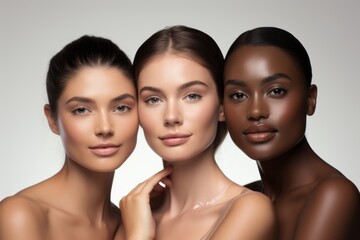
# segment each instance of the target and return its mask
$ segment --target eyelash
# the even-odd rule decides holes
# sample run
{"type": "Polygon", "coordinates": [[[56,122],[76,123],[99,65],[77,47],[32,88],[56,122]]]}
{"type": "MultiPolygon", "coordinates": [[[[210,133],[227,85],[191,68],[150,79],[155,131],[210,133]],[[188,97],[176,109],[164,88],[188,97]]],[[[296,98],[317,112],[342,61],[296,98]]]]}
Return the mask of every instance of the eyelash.
{"type": "Polygon", "coordinates": [[[275,88],[271,90],[270,90],[267,95],[271,95],[276,97],[280,97],[285,95],[287,92],[288,91],[282,88],[275,88]]]}
{"type": "Polygon", "coordinates": [[[79,107],[75,109],[71,112],[75,115],[82,115],[88,112],[90,112],[87,108],[83,107],[79,107]]]}
{"type": "MultiPolygon", "coordinates": [[[[267,94],[269,96],[277,97],[281,97],[287,94],[287,90],[286,90],[282,88],[273,88],[275,89],[271,89],[267,94]]],[[[238,92],[231,94],[228,96],[232,99],[236,101],[241,101],[245,98],[247,97],[245,93],[241,92],[238,92]]]]}
{"type": "MultiPolygon", "coordinates": [[[[191,94],[187,94],[184,98],[185,99],[189,99],[191,101],[196,101],[201,99],[203,97],[200,94],[196,93],[189,93],[191,94]]],[[[161,100],[161,98],[157,97],[150,97],[146,99],[145,102],[146,103],[150,105],[156,104],[160,102],[161,100]]]]}
{"type": "Polygon", "coordinates": [[[247,97],[246,94],[245,94],[242,92],[237,92],[232,94],[231,93],[230,98],[236,101],[240,101],[244,100],[245,97],[247,97]]]}
{"type": "Polygon", "coordinates": [[[202,97],[200,94],[196,93],[190,93],[188,94],[184,97],[192,101],[197,101],[201,99],[202,97]],[[196,98],[193,98],[194,97],[196,98]]]}
{"type": "MultiPolygon", "coordinates": [[[[92,112],[90,110],[85,107],[79,107],[75,109],[71,112],[75,115],[83,115],[87,113],[92,112]]],[[[124,105],[117,105],[119,106],[115,107],[113,111],[116,112],[121,112],[121,113],[130,111],[131,109],[131,107],[124,105]]]]}
{"type": "Polygon", "coordinates": [[[145,102],[145,103],[150,105],[157,104],[160,100],[160,98],[158,97],[150,97],[146,99],[145,102]]]}
{"type": "Polygon", "coordinates": [[[123,109],[118,111],[120,112],[127,112],[131,110],[131,107],[124,105],[120,105],[116,107],[115,110],[115,111],[119,109],[123,109]]]}

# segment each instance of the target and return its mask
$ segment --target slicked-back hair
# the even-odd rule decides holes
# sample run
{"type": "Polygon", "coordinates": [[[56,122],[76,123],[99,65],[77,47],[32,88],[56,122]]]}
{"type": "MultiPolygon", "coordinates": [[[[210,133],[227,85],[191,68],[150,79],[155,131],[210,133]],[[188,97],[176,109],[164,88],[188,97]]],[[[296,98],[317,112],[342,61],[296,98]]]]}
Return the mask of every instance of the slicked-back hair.
{"type": "Polygon", "coordinates": [[[57,113],[57,102],[68,82],[70,78],[80,71],[83,67],[93,67],[100,66],[113,67],[118,69],[133,82],[135,87],[132,64],[130,60],[124,52],[114,43],[111,40],[100,37],[84,35],[68,44],[55,55],[54,55],[50,61],[46,79],[46,85],[48,100],[52,114],[56,117],[57,113]]]}
{"type": "Polygon", "coordinates": [[[225,63],[227,60],[235,50],[243,46],[249,45],[250,46],[270,46],[277,47],[284,51],[292,57],[298,66],[302,73],[304,77],[306,86],[309,87],[312,81],[312,69],[310,59],[306,50],[302,44],[297,38],[287,31],[279,28],[273,27],[260,27],[245,32],[240,35],[233,43],[230,47],[227,53],[225,59],[225,63]]]}

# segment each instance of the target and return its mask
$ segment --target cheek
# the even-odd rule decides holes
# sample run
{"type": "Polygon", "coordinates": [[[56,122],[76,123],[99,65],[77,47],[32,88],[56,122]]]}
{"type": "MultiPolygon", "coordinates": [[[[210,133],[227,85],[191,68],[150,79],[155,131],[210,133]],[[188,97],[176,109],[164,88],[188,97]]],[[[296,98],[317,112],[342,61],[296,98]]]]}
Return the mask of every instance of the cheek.
{"type": "Polygon", "coordinates": [[[148,135],[150,133],[156,129],[157,127],[161,125],[163,121],[162,121],[160,112],[154,108],[153,109],[149,109],[148,107],[143,106],[139,106],[139,121],[141,126],[144,131],[144,134],[148,135]]]}
{"type": "Polygon", "coordinates": [[[230,134],[240,132],[241,126],[243,126],[242,121],[246,120],[246,116],[244,108],[242,108],[239,106],[228,103],[225,103],[224,109],[225,117],[228,128],[230,134]]]}
{"type": "Polygon", "coordinates": [[[300,125],[304,125],[304,120],[306,117],[306,111],[304,107],[303,101],[300,100],[302,99],[296,99],[292,101],[287,101],[281,102],[277,104],[272,104],[270,110],[271,114],[271,118],[276,121],[275,122],[279,128],[284,127],[291,128],[295,128],[299,126],[300,125]]]}
{"type": "Polygon", "coordinates": [[[187,123],[189,127],[192,131],[197,132],[206,146],[210,145],[213,141],[215,139],[218,125],[219,113],[219,109],[218,102],[210,102],[202,107],[202,108],[191,111],[185,111],[187,114],[187,123]]]}
{"type": "Polygon", "coordinates": [[[185,115],[184,116],[188,124],[200,126],[198,127],[202,128],[207,128],[212,126],[213,125],[217,125],[218,119],[218,110],[202,108],[200,111],[200,109],[185,111],[185,115]]]}
{"type": "Polygon", "coordinates": [[[138,128],[139,126],[139,122],[137,114],[137,112],[133,112],[133,113],[125,118],[116,119],[117,127],[116,129],[119,131],[119,135],[124,139],[126,139],[130,141],[132,141],[136,140],[138,128]]]}
{"type": "Polygon", "coordinates": [[[59,123],[60,136],[64,144],[68,144],[69,146],[69,143],[73,144],[85,142],[93,132],[93,122],[89,120],[82,119],[81,121],[65,119],[61,119],[59,123]]]}

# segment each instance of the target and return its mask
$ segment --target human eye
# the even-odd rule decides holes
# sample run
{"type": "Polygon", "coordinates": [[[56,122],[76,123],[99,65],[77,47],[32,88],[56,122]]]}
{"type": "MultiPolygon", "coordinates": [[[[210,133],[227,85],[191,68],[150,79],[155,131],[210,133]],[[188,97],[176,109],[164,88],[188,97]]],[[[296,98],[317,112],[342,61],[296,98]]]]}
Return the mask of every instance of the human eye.
{"type": "Polygon", "coordinates": [[[193,101],[200,100],[202,96],[200,94],[196,93],[189,93],[191,94],[187,94],[185,98],[190,100],[193,101]]]}
{"type": "Polygon", "coordinates": [[[285,95],[286,95],[287,92],[288,91],[282,88],[275,88],[273,89],[272,89],[269,91],[267,95],[275,97],[281,97],[285,95]]]}
{"type": "Polygon", "coordinates": [[[146,103],[150,105],[156,104],[160,102],[160,98],[156,97],[150,97],[146,99],[145,102],[146,103]]]}
{"type": "Polygon", "coordinates": [[[116,112],[127,112],[131,110],[131,108],[129,106],[125,105],[121,105],[117,106],[114,110],[116,112]]]}
{"type": "Polygon", "coordinates": [[[245,93],[241,92],[236,92],[229,95],[229,97],[233,100],[238,101],[242,101],[247,97],[245,93]]]}
{"type": "Polygon", "coordinates": [[[87,108],[83,107],[79,107],[75,109],[71,112],[75,115],[83,115],[89,112],[90,112],[87,108]]]}

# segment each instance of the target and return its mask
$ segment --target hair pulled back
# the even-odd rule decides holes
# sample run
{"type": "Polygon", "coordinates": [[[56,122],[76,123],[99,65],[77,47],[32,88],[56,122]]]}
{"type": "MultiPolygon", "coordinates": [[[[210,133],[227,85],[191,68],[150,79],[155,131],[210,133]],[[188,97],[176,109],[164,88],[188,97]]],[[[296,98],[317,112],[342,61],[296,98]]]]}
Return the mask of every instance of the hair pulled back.
{"type": "Polygon", "coordinates": [[[272,46],[277,47],[289,54],[294,60],[302,72],[305,79],[306,86],[309,87],[312,81],[312,69],[310,59],[306,50],[299,40],[297,38],[287,31],[279,28],[273,27],[260,27],[245,32],[240,35],[233,43],[230,47],[227,53],[225,59],[225,63],[227,60],[235,50],[243,46],[249,45],[252,46],[272,46]]]}
{"type": "Polygon", "coordinates": [[[133,71],[131,61],[121,49],[114,43],[111,40],[100,37],[84,35],[68,44],[51,59],[46,79],[46,85],[48,100],[52,114],[56,117],[57,111],[57,102],[68,82],[70,78],[80,71],[83,67],[95,67],[100,66],[113,67],[119,69],[126,76],[134,82],[133,71]]]}
{"type": "MultiPolygon", "coordinates": [[[[218,95],[220,103],[222,103],[223,95],[223,79],[224,57],[219,47],[212,37],[200,30],[180,25],[175,25],[177,26],[168,27],[155,33],[146,40],[139,48],[136,53],[133,64],[134,68],[135,80],[137,80],[142,69],[151,59],[159,55],[167,53],[183,55],[191,58],[208,69],[216,85],[218,95]]],[[[214,142],[215,149],[222,143],[227,133],[226,122],[219,122],[216,136],[214,142]]]]}

